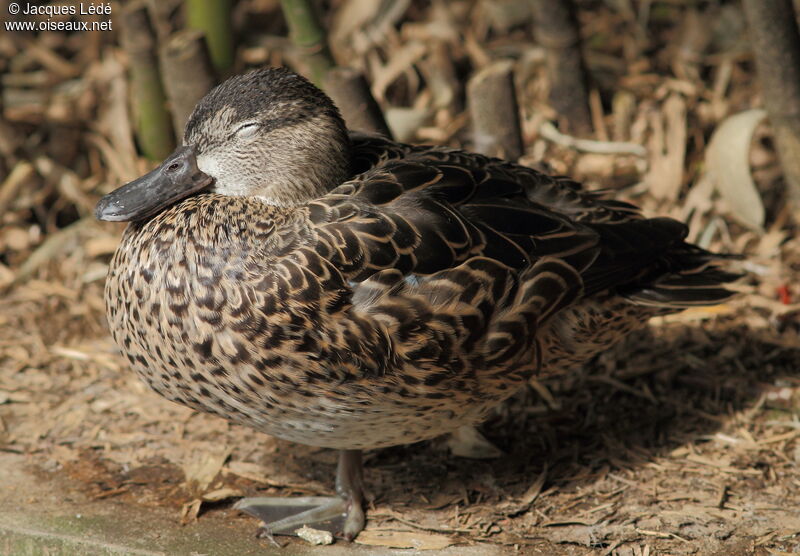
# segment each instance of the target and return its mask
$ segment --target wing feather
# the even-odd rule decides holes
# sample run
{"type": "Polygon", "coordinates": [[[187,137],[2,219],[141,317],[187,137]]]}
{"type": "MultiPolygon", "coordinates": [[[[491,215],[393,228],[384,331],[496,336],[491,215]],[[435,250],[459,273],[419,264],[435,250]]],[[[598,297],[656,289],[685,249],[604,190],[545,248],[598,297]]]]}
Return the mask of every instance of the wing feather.
{"type": "Polygon", "coordinates": [[[361,282],[382,271],[396,269],[404,275],[430,275],[457,267],[473,257],[488,257],[521,273],[545,256],[562,260],[580,272],[585,296],[613,289],[637,303],[683,306],[689,302],[717,302],[725,291],[720,285],[732,277],[713,268],[713,255],[685,243],[686,226],[669,218],[646,219],[629,203],[605,198],[603,192],[587,191],[570,178],[549,176],[535,170],[501,160],[447,148],[411,146],[364,134],[352,134],[355,173],[350,181],[308,205],[310,220],[319,232],[320,242],[317,251],[331,260],[352,281],[361,282]]]}

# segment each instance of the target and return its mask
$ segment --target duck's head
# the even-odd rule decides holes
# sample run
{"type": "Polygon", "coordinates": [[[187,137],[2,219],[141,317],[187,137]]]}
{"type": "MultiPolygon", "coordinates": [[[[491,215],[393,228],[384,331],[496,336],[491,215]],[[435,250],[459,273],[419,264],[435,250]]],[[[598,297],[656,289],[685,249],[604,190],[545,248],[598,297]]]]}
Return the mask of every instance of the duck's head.
{"type": "Polygon", "coordinates": [[[186,125],[183,144],[152,171],[105,196],[98,203],[94,213],[99,220],[126,221],[143,219],[188,196],[203,191],[235,196],[250,196],[278,205],[298,204],[323,194],[346,179],[350,157],[348,137],[344,123],[335,105],[323,92],[302,77],[282,68],[267,68],[231,78],[214,89],[199,102],[186,125]]]}

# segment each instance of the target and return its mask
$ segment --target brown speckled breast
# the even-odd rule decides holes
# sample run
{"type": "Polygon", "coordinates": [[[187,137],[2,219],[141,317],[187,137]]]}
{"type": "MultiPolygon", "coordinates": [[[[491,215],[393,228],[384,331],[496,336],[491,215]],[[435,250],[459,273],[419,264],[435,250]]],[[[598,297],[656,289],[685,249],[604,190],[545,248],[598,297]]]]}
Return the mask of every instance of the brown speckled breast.
{"type": "Polygon", "coordinates": [[[307,209],[278,208],[250,199],[202,195],[181,202],[149,220],[129,225],[111,264],[105,292],[109,324],[113,337],[140,377],[166,398],[295,442],[344,449],[370,448],[419,441],[480,420],[491,407],[514,392],[534,372],[534,330],[518,330],[530,337],[504,348],[510,324],[494,317],[493,308],[515,301],[519,293],[511,269],[481,258],[471,263],[475,272],[494,272],[509,283],[493,291],[487,277],[480,278],[489,291],[471,292],[472,299],[448,299],[441,309],[430,311],[431,297],[443,294],[433,278],[425,286],[411,286],[391,272],[380,273],[356,286],[355,301],[347,277],[318,253],[320,241],[308,222],[307,209]]]}

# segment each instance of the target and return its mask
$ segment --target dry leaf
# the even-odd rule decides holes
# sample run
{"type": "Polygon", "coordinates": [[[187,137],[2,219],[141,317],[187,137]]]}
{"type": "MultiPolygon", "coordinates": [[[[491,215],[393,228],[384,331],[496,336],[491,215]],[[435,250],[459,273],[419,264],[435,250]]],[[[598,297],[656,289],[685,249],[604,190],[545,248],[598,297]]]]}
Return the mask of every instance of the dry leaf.
{"type": "Polygon", "coordinates": [[[240,461],[232,461],[225,467],[225,471],[256,482],[263,482],[269,484],[268,469],[265,467],[256,463],[240,461]]]}
{"type": "Polygon", "coordinates": [[[480,2],[480,5],[490,26],[497,31],[501,33],[506,33],[514,27],[523,24],[529,20],[531,16],[531,3],[525,0],[504,0],[502,1],[493,0],[480,2]]]}
{"type": "Polygon", "coordinates": [[[334,48],[341,48],[341,45],[349,45],[351,35],[360,30],[372,20],[376,17],[381,7],[381,2],[376,2],[373,0],[348,0],[343,3],[339,9],[335,11],[329,34],[331,43],[334,48]]]}
{"type": "Polygon", "coordinates": [[[232,451],[230,447],[224,446],[221,452],[213,453],[204,452],[192,454],[183,465],[186,483],[193,484],[198,492],[203,492],[217,475],[221,471],[222,467],[232,451]]]}
{"type": "Polygon", "coordinates": [[[546,463],[542,472],[526,491],[523,495],[521,500],[522,504],[529,507],[538,497],[541,492],[547,476],[547,466],[546,463]]]}
{"type": "Polygon", "coordinates": [[[99,70],[101,74],[98,78],[108,86],[108,95],[109,102],[102,105],[99,116],[95,126],[100,133],[96,134],[89,134],[88,138],[95,138],[98,147],[109,166],[116,175],[116,179],[108,181],[126,182],[136,178],[138,174],[136,163],[137,157],[133,131],[128,113],[128,92],[124,66],[115,56],[110,55],[105,57],[99,70]]]}
{"type": "Polygon", "coordinates": [[[393,548],[404,548],[420,550],[432,550],[443,549],[453,545],[456,541],[453,538],[446,535],[416,531],[411,531],[363,530],[355,540],[356,543],[375,546],[381,546],[393,548]]]}
{"type": "Polygon", "coordinates": [[[6,211],[17,198],[19,193],[26,185],[30,187],[32,181],[36,176],[36,171],[32,164],[26,161],[20,161],[15,165],[13,169],[0,184],[0,215],[3,215],[6,211]]]}
{"type": "Polygon", "coordinates": [[[716,186],[717,190],[729,205],[732,215],[745,225],[754,229],[762,229],[764,222],[764,207],[760,195],[752,178],[748,155],[753,134],[757,126],[767,116],[763,109],[754,109],[738,113],[724,120],[713,133],[705,155],[706,167],[716,186]]]}
{"type": "Polygon", "coordinates": [[[15,276],[14,272],[1,262],[0,264],[0,289],[4,288],[9,285],[13,283],[15,276]]]}
{"type": "Polygon", "coordinates": [[[608,534],[608,530],[606,528],[576,524],[553,527],[552,531],[548,531],[548,540],[557,543],[561,543],[574,544],[586,546],[595,546],[604,541],[608,534]]]}
{"type": "Polygon", "coordinates": [[[0,390],[0,403],[4,403],[8,402],[15,403],[29,403],[33,400],[29,393],[21,392],[8,391],[0,390]]]}

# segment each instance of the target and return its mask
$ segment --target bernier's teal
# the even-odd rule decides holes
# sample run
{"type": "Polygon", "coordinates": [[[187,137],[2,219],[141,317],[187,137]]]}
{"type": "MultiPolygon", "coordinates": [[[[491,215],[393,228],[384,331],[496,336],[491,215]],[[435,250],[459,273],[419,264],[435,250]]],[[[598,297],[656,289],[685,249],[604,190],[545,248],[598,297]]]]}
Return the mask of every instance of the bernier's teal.
{"type": "Polygon", "coordinates": [[[141,378],[168,399],[290,441],[341,450],[336,497],[289,500],[274,498],[243,500],[239,507],[266,520],[265,527],[276,534],[342,517],[333,527],[351,539],[365,526],[360,451],[425,440],[478,422],[533,377],[556,372],[584,362],[657,314],[719,302],[731,295],[720,285],[736,277],[712,266],[716,256],[684,241],[687,227],[669,218],[643,218],[636,207],[586,190],[567,178],[551,177],[517,164],[449,148],[412,146],[347,131],[334,103],[308,81],[284,69],[270,68],[235,77],[210,92],[197,106],[186,127],[183,144],[159,168],[102,198],[95,213],[101,220],[130,221],[110,266],[105,293],[108,320],[113,338],[141,378]]]}

